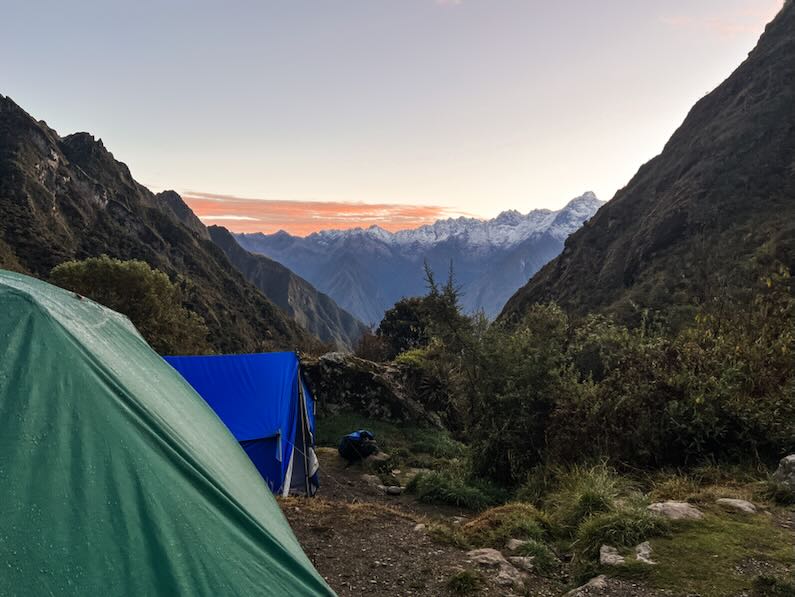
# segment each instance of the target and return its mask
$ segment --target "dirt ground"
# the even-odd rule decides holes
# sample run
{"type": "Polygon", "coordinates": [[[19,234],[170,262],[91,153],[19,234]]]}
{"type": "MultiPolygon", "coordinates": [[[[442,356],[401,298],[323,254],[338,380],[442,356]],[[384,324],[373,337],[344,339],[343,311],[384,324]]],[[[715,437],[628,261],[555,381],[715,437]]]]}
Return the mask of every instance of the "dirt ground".
{"type": "MultiPolygon", "coordinates": [[[[282,508],[307,555],[332,588],[342,597],[369,595],[431,597],[461,594],[447,586],[451,577],[469,566],[465,551],[432,541],[425,529],[414,530],[416,526],[440,519],[465,522],[467,513],[451,508],[427,507],[407,495],[387,496],[382,492],[368,487],[360,477],[371,472],[360,466],[347,467],[334,450],[321,448],[318,455],[321,462],[323,487],[314,499],[292,498],[280,500],[282,508]]],[[[484,574],[485,584],[472,594],[501,596],[528,595],[543,597],[561,596],[568,589],[560,583],[535,576],[529,576],[526,586],[521,592],[494,584],[491,573],[484,574]]],[[[610,580],[603,589],[587,589],[582,595],[609,595],[619,597],[656,597],[663,594],[645,589],[631,582],[610,580]]]]}

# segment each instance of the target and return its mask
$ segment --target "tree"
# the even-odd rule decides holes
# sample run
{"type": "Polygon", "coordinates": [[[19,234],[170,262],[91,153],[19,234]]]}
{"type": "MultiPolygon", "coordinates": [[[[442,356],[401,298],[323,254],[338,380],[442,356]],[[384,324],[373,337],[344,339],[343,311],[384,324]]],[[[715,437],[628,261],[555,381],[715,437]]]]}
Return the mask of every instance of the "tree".
{"type": "Polygon", "coordinates": [[[79,261],[69,261],[56,266],[51,272],[51,280],[54,284],[87,297],[127,316],[151,346],[160,354],[200,354],[210,351],[207,340],[208,330],[202,317],[183,306],[180,288],[162,271],[151,268],[147,263],[137,260],[124,261],[103,256],[79,261]]]}

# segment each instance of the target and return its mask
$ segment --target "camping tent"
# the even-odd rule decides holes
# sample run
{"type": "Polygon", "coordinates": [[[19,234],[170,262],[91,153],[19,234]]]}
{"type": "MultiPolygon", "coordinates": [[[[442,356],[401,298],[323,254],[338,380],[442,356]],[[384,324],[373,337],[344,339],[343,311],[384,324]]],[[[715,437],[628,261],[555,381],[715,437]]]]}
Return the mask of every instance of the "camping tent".
{"type": "Polygon", "coordinates": [[[182,375],[216,412],[245,450],[273,492],[285,495],[291,492],[313,494],[317,487],[317,460],[313,451],[314,423],[314,400],[300,373],[300,362],[295,352],[231,355],[167,357],[167,361],[182,375]]]}
{"type": "Polygon", "coordinates": [[[91,301],[23,275],[0,271],[0,595],[213,595],[334,595],[304,554],[275,501],[249,459],[216,415],[180,376],[150,348],[127,319],[91,301]]]}

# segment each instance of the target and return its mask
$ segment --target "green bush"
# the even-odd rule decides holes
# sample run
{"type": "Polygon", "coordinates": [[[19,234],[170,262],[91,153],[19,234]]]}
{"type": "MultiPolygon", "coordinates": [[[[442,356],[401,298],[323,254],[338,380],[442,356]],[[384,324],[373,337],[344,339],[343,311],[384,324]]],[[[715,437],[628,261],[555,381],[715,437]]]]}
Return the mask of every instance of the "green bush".
{"type": "Polygon", "coordinates": [[[482,575],[479,571],[471,569],[466,569],[459,572],[454,573],[449,579],[447,583],[447,588],[455,595],[464,595],[473,593],[479,590],[485,583],[482,575]]]}
{"type": "Polygon", "coordinates": [[[543,514],[532,505],[515,502],[487,510],[471,521],[461,527],[461,532],[470,545],[477,547],[487,547],[502,548],[509,539],[533,540],[541,541],[546,534],[545,529],[547,523],[543,514]]]}
{"type": "Polygon", "coordinates": [[[55,284],[89,298],[127,316],[155,351],[161,354],[202,354],[209,351],[208,330],[201,316],[183,306],[181,290],[164,272],[152,268],[145,262],[136,260],[124,261],[103,256],[79,261],[68,261],[57,266],[50,272],[51,281],[55,284]]]}
{"type": "Polygon", "coordinates": [[[546,510],[552,513],[550,517],[553,524],[564,534],[573,534],[582,521],[596,514],[613,511],[620,496],[629,492],[631,487],[626,479],[621,477],[612,469],[603,464],[591,467],[574,466],[559,476],[557,489],[548,496],[545,501],[546,510]]]}
{"type": "Polygon", "coordinates": [[[754,597],[792,597],[795,593],[795,582],[765,575],[756,577],[753,582],[751,596],[754,597]]]}
{"type": "Polygon", "coordinates": [[[534,539],[530,539],[517,550],[518,555],[533,557],[534,570],[540,575],[545,576],[554,572],[560,567],[560,561],[555,554],[547,545],[540,541],[534,539]]]}
{"type": "Polygon", "coordinates": [[[606,544],[618,548],[632,547],[650,538],[667,534],[671,528],[668,519],[652,514],[641,508],[624,508],[619,510],[594,515],[581,523],[577,531],[574,545],[578,554],[585,558],[597,558],[601,546],[606,544]]]}
{"type": "Polygon", "coordinates": [[[472,510],[482,510],[502,501],[504,495],[497,489],[485,482],[469,479],[465,476],[445,471],[435,471],[426,473],[420,473],[413,477],[406,487],[407,491],[416,495],[418,500],[426,503],[456,506],[472,510]]]}

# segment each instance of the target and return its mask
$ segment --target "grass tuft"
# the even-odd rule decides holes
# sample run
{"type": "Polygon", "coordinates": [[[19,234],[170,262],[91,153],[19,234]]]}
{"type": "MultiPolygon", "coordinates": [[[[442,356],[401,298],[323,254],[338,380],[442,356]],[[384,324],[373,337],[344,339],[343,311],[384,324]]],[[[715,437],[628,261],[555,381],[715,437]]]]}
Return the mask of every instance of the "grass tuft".
{"type": "Polygon", "coordinates": [[[580,555],[587,558],[593,558],[597,557],[600,547],[605,544],[618,548],[625,548],[634,546],[650,538],[669,534],[671,527],[670,522],[664,518],[650,513],[640,508],[624,508],[619,510],[597,514],[584,521],[578,528],[574,545],[580,555]]]}
{"type": "Polygon", "coordinates": [[[405,486],[408,492],[416,494],[418,500],[425,503],[449,505],[479,511],[502,501],[504,497],[501,492],[485,482],[467,479],[466,475],[445,471],[434,471],[417,475],[405,486]]]}
{"type": "Polygon", "coordinates": [[[763,575],[758,577],[753,581],[751,593],[751,597],[792,597],[795,593],[795,582],[789,581],[775,577],[763,575]]]}
{"type": "Polygon", "coordinates": [[[447,582],[447,587],[453,595],[464,595],[473,593],[479,590],[485,583],[482,575],[479,571],[471,569],[466,569],[452,575],[447,582]]]}
{"type": "Polygon", "coordinates": [[[540,541],[534,539],[530,539],[517,550],[517,553],[522,556],[528,556],[533,557],[533,565],[535,570],[539,575],[546,576],[558,570],[561,563],[553,551],[547,545],[540,541]]]}
{"type": "Polygon", "coordinates": [[[486,511],[471,521],[462,526],[462,532],[470,544],[477,547],[487,547],[502,548],[510,538],[540,541],[544,537],[546,522],[543,514],[532,505],[523,503],[510,503],[486,511]]]}

